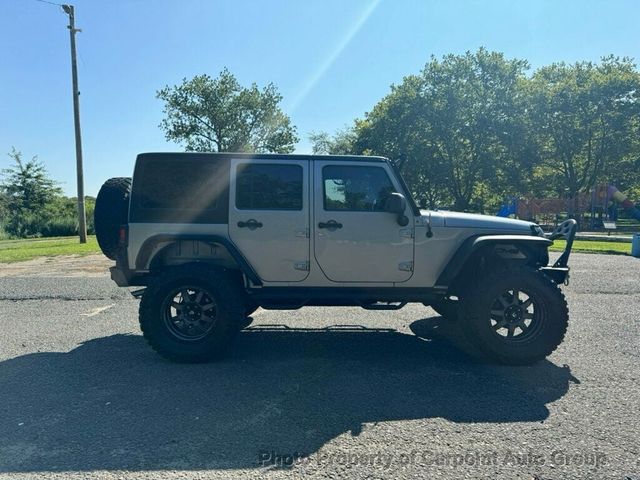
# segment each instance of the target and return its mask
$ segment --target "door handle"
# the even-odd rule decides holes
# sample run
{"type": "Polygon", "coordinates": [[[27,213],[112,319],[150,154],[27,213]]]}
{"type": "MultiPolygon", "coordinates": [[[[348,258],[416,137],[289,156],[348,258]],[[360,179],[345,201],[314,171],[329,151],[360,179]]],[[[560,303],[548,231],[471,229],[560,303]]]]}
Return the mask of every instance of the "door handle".
{"type": "Polygon", "coordinates": [[[327,222],[322,222],[318,223],[318,228],[323,229],[327,229],[330,231],[335,231],[336,229],[340,229],[344,226],[340,223],[334,220],[330,220],[327,222]]]}
{"type": "Polygon", "coordinates": [[[250,230],[254,230],[257,228],[262,228],[263,224],[260,222],[254,219],[250,219],[245,222],[246,221],[241,221],[237,222],[237,226],[240,228],[249,228],[250,230]]]}

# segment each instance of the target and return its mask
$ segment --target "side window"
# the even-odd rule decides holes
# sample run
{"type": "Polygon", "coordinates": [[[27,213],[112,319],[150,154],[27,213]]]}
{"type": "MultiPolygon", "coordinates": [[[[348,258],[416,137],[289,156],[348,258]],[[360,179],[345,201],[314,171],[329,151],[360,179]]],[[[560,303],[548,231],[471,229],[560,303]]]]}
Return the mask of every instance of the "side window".
{"type": "Polygon", "coordinates": [[[303,205],[303,168],[299,165],[243,163],[237,165],[236,174],[236,208],[243,210],[301,210],[303,205]]]}
{"type": "Polygon", "coordinates": [[[395,190],[385,170],[381,167],[359,166],[336,166],[324,166],[323,171],[324,205],[324,209],[328,211],[382,211],[387,196],[395,190]]]}
{"type": "Polygon", "coordinates": [[[134,183],[131,195],[130,222],[135,223],[196,223],[215,224],[228,223],[229,161],[222,158],[215,158],[197,154],[181,155],[159,154],[155,159],[153,153],[145,156],[137,162],[134,174],[134,183]]]}
{"type": "Polygon", "coordinates": [[[140,176],[140,206],[145,209],[216,210],[218,198],[224,193],[225,185],[221,165],[211,162],[184,159],[178,161],[174,160],[166,161],[160,160],[148,162],[145,166],[140,176]]]}

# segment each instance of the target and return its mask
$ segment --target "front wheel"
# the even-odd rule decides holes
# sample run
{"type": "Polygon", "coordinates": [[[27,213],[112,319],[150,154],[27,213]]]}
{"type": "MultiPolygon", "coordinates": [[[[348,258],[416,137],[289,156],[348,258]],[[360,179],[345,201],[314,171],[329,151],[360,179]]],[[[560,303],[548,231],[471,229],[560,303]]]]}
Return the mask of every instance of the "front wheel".
{"type": "Polygon", "coordinates": [[[558,287],[541,272],[525,266],[502,269],[491,274],[465,293],[459,314],[460,326],[467,340],[490,359],[504,364],[517,365],[524,365],[536,363],[551,354],[563,340],[568,324],[568,308],[564,296],[558,287]]]}
{"type": "Polygon", "coordinates": [[[238,326],[244,319],[244,305],[241,299],[241,294],[230,279],[221,272],[195,265],[184,265],[167,271],[147,288],[140,303],[139,320],[144,336],[151,347],[164,357],[172,361],[190,363],[204,362],[216,359],[223,355],[239,330],[238,326]]]}

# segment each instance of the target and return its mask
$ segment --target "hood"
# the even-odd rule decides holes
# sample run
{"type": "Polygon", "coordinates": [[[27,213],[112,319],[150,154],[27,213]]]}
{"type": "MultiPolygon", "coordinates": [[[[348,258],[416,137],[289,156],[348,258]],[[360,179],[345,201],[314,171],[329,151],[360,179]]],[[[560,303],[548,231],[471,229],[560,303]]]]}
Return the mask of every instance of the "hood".
{"type": "MultiPolygon", "coordinates": [[[[498,230],[523,234],[531,234],[534,223],[525,221],[493,216],[466,213],[449,211],[438,211],[437,215],[442,217],[444,227],[484,229],[498,230]]],[[[428,215],[429,212],[421,212],[428,215]]],[[[432,216],[437,212],[431,212],[432,216]]]]}

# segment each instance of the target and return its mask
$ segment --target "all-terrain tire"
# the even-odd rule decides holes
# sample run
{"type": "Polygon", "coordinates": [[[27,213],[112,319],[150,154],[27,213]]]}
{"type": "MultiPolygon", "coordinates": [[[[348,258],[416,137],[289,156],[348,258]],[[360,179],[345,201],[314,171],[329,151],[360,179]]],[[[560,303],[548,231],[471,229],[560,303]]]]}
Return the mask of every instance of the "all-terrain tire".
{"type": "Polygon", "coordinates": [[[511,365],[529,365],[542,360],[552,353],[562,342],[568,326],[568,308],[564,295],[555,283],[539,271],[527,266],[507,266],[490,274],[465,292],[461,302],[458,318],[462,333],[471,344],[488,359],[499,363],[511,365]],[[529,326],[522,328],[515,326],[518,321],[523,322],[522,318],[530,319],[529,326]],[[530,301],[531,311],[522,308],[530,301]],[[518,296],[529,297],[525,300],[518,300],[518,296]],[[520,309],[525,313],[517,313],[520,309]]]}
{"type": "Polygon", "coordinates": [[[446,319],[452,321],[457,321],[458,307],[459,307],[458,302],[452,301],[448,299],[443,299],[436,301],[432,302],[428,305],[440,315],[446,319]]]}
{"type": "Polygon", "coordinates": [[[94,223],[97,240],[102,252],[110,259],[115,260],[118,251],[119,237],[119,230],[120,226],[127,223],[128,217],[129,200],[131,189],[131,178],[121,177],[116,177],[106,181],[101,188],[96,199],[94,214],[94,223]]]}
{"type": "Polygon", "coordinates": [[[245,316],[249,317],[256,311],[260,308],[259,305],[254,302],[248,301],[246,302],[245,303],[245,316]]]}
{"type": "MultiPolygon", "coordinates": [[[[238,326],[245,318],[245,308],[242,290],[232,278],[223,271],[200,265],[189,264],[165,270],[154,280],[144,292],[139,309],[139,319],[142,332],[149,345],[163,357],[175,362],[186,363],[203,363],[221,358],[232,343],[239,330],[238,326]],[[180,321],[174,322],[169,309],[175,303],[176,293],[186,289],[190,292],[203,291],[205,299],[209,298],[215,305],[215,310],[209,331],[205,332],[201,338],[192,338],[176,329],[180,321]]],[[[198,296],[194,293],[195,301],[198,296]]]]}

